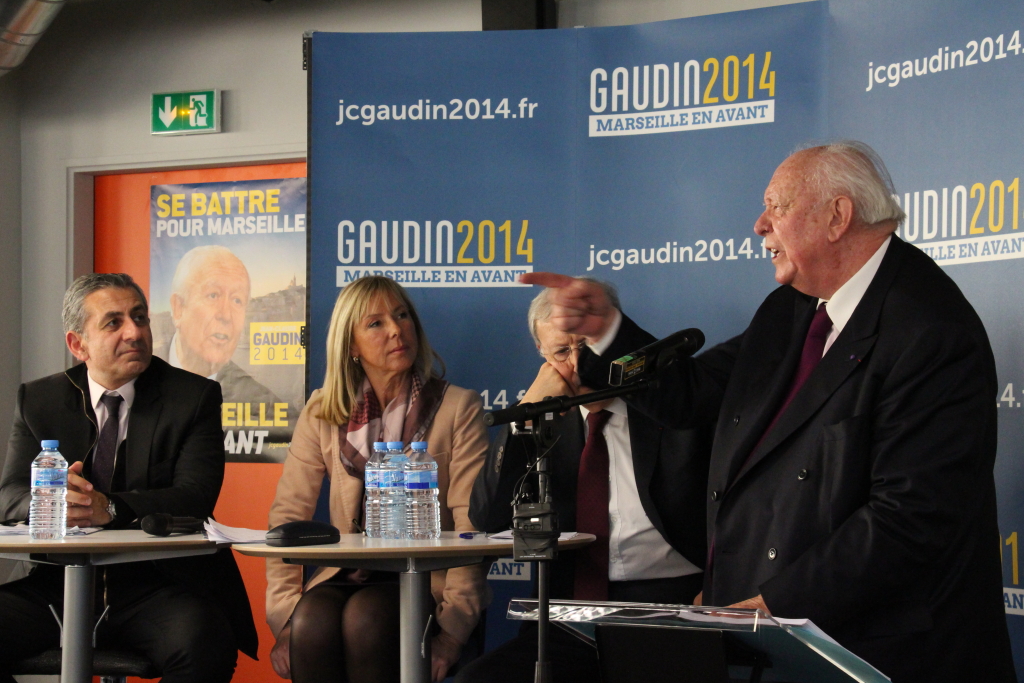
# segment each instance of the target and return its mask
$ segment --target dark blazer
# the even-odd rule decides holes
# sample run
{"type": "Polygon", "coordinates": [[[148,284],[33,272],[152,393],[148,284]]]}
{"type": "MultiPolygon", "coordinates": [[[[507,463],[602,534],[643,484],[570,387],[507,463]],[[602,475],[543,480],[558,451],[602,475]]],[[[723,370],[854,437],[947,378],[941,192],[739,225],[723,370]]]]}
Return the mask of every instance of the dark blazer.
{"type": "MultiPolygon", "coordinates": [[[[817,301],[783,285],[768,296],[743,334],[670,369],[659,388],[629,401],[666,426],[689,427],[718,416],[708,485],[708,533],[716,548],[713,565],[705,578],[704,604],[727,605],[761,594],[773,615],[808,618],[897,682],[1015,681],[1003,606],[993,470],[996,448],[995,363],[982,322],[952,280],[925,254],[894,236],[878,271],[852,317],[770,433],[757,445],[788,390],[817,301]]],[[[581,377],[589,384],[607,371],[608,361],[638,347],[644,335],[626,318],[619,333],[602,358],[587,353],[580,361],[581,377]]]]}
{"type": "MultiPolygon", "coordinates": [[[[663,428],[640,412],[629,408],[628,419],[634,472],[639,495],[645,512],[654,526],[673,548],[698,567],[703,567],[706,554],[706,511],[705,502],[711,430],[676,430],[663,428]]],[[[475,482],[470,503],[469,516],[475,527],[483,531],[494,532],[510,528],[512,520],[512,501],[516,483],[527,470],[528,455],[521,439],[512,437],[506,424],[492,443],[486,461],[475,482]]],[[[575,408],[564,416],[560,428],[560,437],[549,456],[550,488],[561,530],[575,530],[577,478],[580,458],[586,439],[585,425],[579,409],[575,408]]],[[[573,581],[572,553],[563,553],[554,565],[552,573],[552,597],[571,598],[573,581]]]]}
{"type": "MultiPolygon", "coordinates": [[[[147,369],[137,378],[127,437],[118,453],[124,464],[114,475],[125,484],[111,492],[130,507],[138,519],[155,512],[206,519],[213,513],[224,476],[223,438],[220,423],[221,390],[217,383],[171,366],[155,356],[147,369]]],[[[15,417],[0,485],[0,519],[28,519],[31,462],[39,452],[41,439],[59,439],[61,452],[70,464],[87,458],[99,436],[90,399],[86,365],[80,364],[68,370],[20,386],[18,394],[15,417]]],[[[213,555],[160,560],[152,563],[165,577],[221,605],[232,624],[240,650],[256,658],[257,638],[248,598],[231,551],[226,548],[213,555]]]]}

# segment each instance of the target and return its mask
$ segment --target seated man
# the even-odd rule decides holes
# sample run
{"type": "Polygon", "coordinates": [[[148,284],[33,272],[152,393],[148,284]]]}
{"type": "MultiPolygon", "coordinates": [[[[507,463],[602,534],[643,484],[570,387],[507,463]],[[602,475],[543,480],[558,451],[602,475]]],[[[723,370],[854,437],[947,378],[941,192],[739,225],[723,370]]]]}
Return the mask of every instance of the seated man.
{"type": "MultiPolygon", "coordinates": [[[[67,526],[125,528],[152,512],[204,518],[212,514],[223,480],[224,460],[220,423],[221,392],[218,384],[152,358],[152,341],[145,295],[128,274],[94,274],[79,277],[64,295],[63,316],[67,346],[82,363],[63,372],[20,386],[14,421],[0,485],[0,520],[26,520],[30,509],[30,467],[43,439],[57,439],[69,465],[67,526]]],[[[211,555],[113,565],[97,569],[96,615],[109,605],[108,617],[98,630],[98,646],[132,649],[148,657],[163,672],[163,681],[224,682],[231,679],[239,649],[255,658],[257,639],[246,592],[229,549],[211,555]]],[[[63,599],[63,569],[55,565],[30,564],[0,591],[0,680],[11,680],[8,671],[13,662],[59,645],[60,632],[48,605],[60,612],[63,599]]]]}
{"type": "MultiPolygon", "coordinates": [[[[588,404],[568,412],[559,426],[561,433],[549,457],[550,489],[561,529],[595,533],[598,542],[577,553],[562,553],[552,567],[551,597],[556,598],[690,604],[702,588],[706,537],[705,496],[710,448],[710,431],[664,430],[617,398],[588,404]]],[[[514,489],[528,467],[527,452],[521,440],[512,438],[506,425],[492,445],[487,460],[476,481],[470,503],[470,519],[479,530],[497,531],[511,527],[514,489]]],[[[575,367],[584,338],[559,331],[549,320],[552,309],[549,290],[542,291],[532,302],[527,319],[536,345],[545,362],[522,402],[537,402],[548,396],[575,395],[591,391],[580,383],[575,367]]],[[[537,652],[536,624],[528,621],[518,637],[472,663],[457,676],[457,681],[532,681],[537,652]]],[[[550,632],[549,652],[554,680],[599,680],[596,650],[557,627],[550,632]]],[[[618,303],[613,289],[601,284],[610,299],[618,303]]]]}

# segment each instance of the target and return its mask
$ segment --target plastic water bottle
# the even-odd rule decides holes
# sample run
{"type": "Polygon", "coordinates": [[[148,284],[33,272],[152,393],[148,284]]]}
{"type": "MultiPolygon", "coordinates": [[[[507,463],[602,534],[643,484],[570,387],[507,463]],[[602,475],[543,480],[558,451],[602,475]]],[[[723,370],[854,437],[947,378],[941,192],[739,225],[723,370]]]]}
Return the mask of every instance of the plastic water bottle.
{"type": "Polygon", "coordinates": [[[381,470],[381,533],[383,538],[390,539],[406,539],[405,520],[404,464],[407,459],[402,450],[403,443],[399,441],[387,442],[387,453],[382,461],[381,470]]]}
{"type": "Polygon", "coordinates": [[[366,500],[365,504],[364,521],[366,535],[371,538],[378,538],[382,537],[381,524],[381,466],[387,446],[384,442],[374,442],[372,456],[366,464],[364,474],[364,483],[366,500]]]}
{"type": "Polygon", "coordinates": [[[412,442],[412,451],[405,465],[406,517],[407,537],[411,539],[424,540],[440,538],[440,514],[438,498],[438,470],[437,463],[427,451],[427,442],[412,442]]]}
{"type": "Polygon", "coordinates": [[[31,467],[31,496],[29,522],[31,538],[47,540],[62,539],[66,533],[67,507],[66,498],[68,475],[68,463],[58,450],[59,442],[55,440],[44,440],[40,443],[43,449],[33,461],[31,467]]]}

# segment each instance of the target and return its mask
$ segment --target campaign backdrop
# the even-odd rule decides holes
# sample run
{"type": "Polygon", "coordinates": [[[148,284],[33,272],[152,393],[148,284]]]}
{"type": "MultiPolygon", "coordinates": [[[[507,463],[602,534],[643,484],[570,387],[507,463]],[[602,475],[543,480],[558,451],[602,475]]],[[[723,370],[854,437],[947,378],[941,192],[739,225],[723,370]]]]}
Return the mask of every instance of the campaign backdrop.
{"type": "Polygon", "coordinates": [[[241,462],[283,462],[304,396],[306,352],[300,341],[306,315],[306,179],[305,178],[151,186],[151,258],[150,299],[155,354],[174,365],[219,381],[223,392],[222,421],[226,459],[241,462]]]}
{"type": "Polygon", "coordinates": [[[318,386],[323,377],[326,329],[334,299],[345,284],[366,273],[383,273],[409,287],[433,344],[446,360],[450,381],[479,391],[487,408],[503,408],[520,397],[541,364],[526,326],[526,307],[536,291],[514,283],[519,272],[546,270],[597,277],[618,287],[625,312],[659,337],[686,327],[700,327],[711,346],[741,332],[774,283],[771,262],[751,227],[762,209],[762,194],[776,166],[800,143],[849,138],[870,143],[887,163],[908,219],[898,234],[933,257],[961,287],[987,326],[998,363],[1000,439],[996,468],[1001,535],[1006,608],[1020,673],[1024,677],[1024,589],[1020,586],[1019,533],[1024,533],[1024,356],[1024,313],[1019,294],[1024,284],[1021,190],[1024,53],[1024,4],[1014,0],[832,0],[626,27],[520,32],[312,35],[310,118],[311,294],[310,385],[318,386]]]}

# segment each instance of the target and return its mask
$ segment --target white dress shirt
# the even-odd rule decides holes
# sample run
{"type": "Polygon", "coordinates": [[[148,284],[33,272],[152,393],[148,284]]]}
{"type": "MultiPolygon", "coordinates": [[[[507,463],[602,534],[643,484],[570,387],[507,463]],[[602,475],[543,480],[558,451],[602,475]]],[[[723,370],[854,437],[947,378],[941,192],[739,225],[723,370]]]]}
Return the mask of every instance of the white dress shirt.
{"type": "Polygon", "coordinates": [[[877,272],[891,239],[891,234],[863,266],[845,283],[837,290],[829,300],[819,299],[819,305],[823,302],[827,304],[826,309],[833,326],[827,339],[822,353],[823,357],[850,319],[877,272]]]}
{"type": "MultiPolygon", "coordinates": [[[[654,526],[644,511],[638,492],[633,465],[626,403],[617,397],[606,409],[612,414],[602,431],[607,443],[609,458],[609,581],[615,581],[669,578],[693,574],[702,571],[674,549],[654,526]]],[[[590,411],[581,406],[581,412],[585,420],[590,411]]]]}
{"type": "Polygon", "coordinates": [[[126,438],[128,427],[128,418],[135,394],[134,388],[135,378],[115,390],[108,390],[96,382],[89,373],[88,378],[91,402],[97,419],[97,435],[101,432],[108,416],[108,412],[105,404],[100,401],[103,394],[119,394],[123,400],[119,409],[118,438],[115,448],[120,446],[121,442],[126,438]]]}

